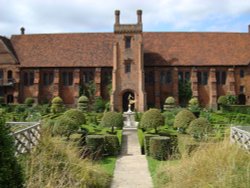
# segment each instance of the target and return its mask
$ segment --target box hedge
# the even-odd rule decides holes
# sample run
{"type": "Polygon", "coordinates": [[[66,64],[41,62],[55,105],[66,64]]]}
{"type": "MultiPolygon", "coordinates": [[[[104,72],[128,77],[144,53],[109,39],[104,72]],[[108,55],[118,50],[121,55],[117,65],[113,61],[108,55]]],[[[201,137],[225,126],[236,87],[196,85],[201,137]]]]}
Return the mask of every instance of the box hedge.
{"type": "Polygon", "coordinates": [[[104,140],[105,138],[105,143],[104,147],[105,153],[106,154],[110,156],[117,156],[120,152],[120,147],[118,137],[115,135],[105,135],[104,140]]]}
{"type": "Polygon", "coordinates": [[[145,134],[144,137],[144,150],[146,155],[149,156],[150,154],[150,148],[149,150],[150,146],[150,140],[152,137],[156,137],[160,135],[152,134],[145,134]]]}
{"type": "Polygon", "coordinates": [[[159,137],[154,137],[150,139],[150,156],[151,156],[155,159],[160,160],[164,160],[168,159],[171,155],[172,154],[172,150],[171,139],[169,137],[161,136],[157,136],[159,137]]]}
{"type": "Polygon", "coordinates": [[[89,152],[89,156],[94,160],[96,160],[102,158],[103,154],[104,154],[105,138],[103,135],[88,135],[86,138],[86,145],[89,152]]]}

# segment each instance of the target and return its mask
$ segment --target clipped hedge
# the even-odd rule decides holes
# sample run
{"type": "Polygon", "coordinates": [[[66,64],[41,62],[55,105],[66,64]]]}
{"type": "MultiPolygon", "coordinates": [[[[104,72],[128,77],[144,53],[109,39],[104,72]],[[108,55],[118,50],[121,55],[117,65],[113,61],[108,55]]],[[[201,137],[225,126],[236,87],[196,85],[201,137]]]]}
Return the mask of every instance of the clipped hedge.
{"type": "Polygon", "coordinates": [[[59,97],[54,97],[51,102],[52,103],[51,108],[51,112],[55,114],[55,113],[59,113],[64,111],[63,102],[63,100],[59,97]]]}
{"type": "Polygon", "coordinates": [[[120,152],[120,147],[118,137],[115,135],[105,135],[105,143],[104,147],[105,153],[106,154],[110,156],[117,156],[120,152]]]}
{"type": "Polygon", "coordinates": [[[69,109],[71,110],[66,110],[68,111],[64,112],[64,116],[71,119],[76,122],[76,124],[80,125],[85,124],[86,120],[85,121],[85,116],[82,111],[81,111],[77,109],[69,109]]]}
{"type": "Polygon", "coordinates": [[[144,150],[146,155],[149,156],[150,156],[150,140],[152,137],[156,137],[160,135],[150,134],[145,134],[144,137],[144,150]]]}
{"type": "Polygon", "coordinates": [[[101,122],[101,126],[106,127],[111,127],[111,132],[114,133],[114,127],[119,128],[117,129],[122,129],[123,125],[123,117],[121,113],[115,112],[105,112],[103,116],[101,122]]]}
{"type": "Polygon", "coordinates": [[[154,159],[161,160],[165,160],[169,158],[172,153],[171,143],[171,139],[168,137],[162,136],[158,136],[160,137],[154,137],[150,139],[150,157],[151,155],[154,159]]]}
{"type": "Polygon", "coordinates": [[[170,96],[171,97],[167,97],[164,104],[164,111],[168,111],[175,107],[175,101],[174,97],[170,96]]]}
{"type": "Polygon", "coordinates": [[[190,123],[190,124],[187,130],[187,134],[188,133],[194,137],[196,139],[203,139],[212,129],[212,128],[210,124],[207,119],[206,119],[202,117],[199,118],[194,120],[190,123]]]}
{"type": "Polygon", "coordinates": [[[157,133],[157,128],[164,125],[164,118],[161,113],[160,110],[156,109],[152,109],[154,108],[150,109],[144,113],[141,119],[140,126],[142,128],[146,129],[146,130],[151,128],[154,129],[155,129],[155,133],[157,133]]]}
{"type": "Polygon", "coordinates": [[[83,111],[81,112],[86,112],[88,109],[88,105],[89,101],[88,97],[84,96],[80,96],[82,97],[79,97],[77,106],[79,110],[83,111]]]}
{"type": "Polygon", "coordinates": [[[177,115],[176,115],[174,123],[174,127],[177,128],[183,132],[187,129],[189,125],[192,120],[196,119],[195,115],[190,111],[186,109],[181,110],[177,115]]]}
{"type": "Polygon", "coordinates": [[[95,160],[98,159],[102,158],[104,151],[105,141],[105,137],[102,135],[88,135],[86,138],[86,143],[87,149],[88,149],[90,153],[90,157],[95,160]]]}
{"type": "Polygon", "coordinates": [[[67,136],[69,139],[69,137],[73,132],[78,130],[80,126],[79,125],[77,122],[72,119],[69,118],[65,116],[62,116],[58,118],[55,123],[53,129],[53,134],[56,135],[67,136]]]}

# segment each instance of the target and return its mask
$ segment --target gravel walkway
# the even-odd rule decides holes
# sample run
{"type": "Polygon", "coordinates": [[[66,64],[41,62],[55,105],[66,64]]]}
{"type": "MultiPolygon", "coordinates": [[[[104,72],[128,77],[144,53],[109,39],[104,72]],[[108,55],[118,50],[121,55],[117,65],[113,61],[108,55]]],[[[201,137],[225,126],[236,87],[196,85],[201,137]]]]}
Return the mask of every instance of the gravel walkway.
{"type": "Polygon", "coordinates": [[[137,135],[137,130],[135,129],[131,129],[127,130],[123,130],[122,151],[120,157],[117,159],[116,166],[112,183],[111,188],[153,188],[152,181],[148,168],[147,161],[145,155],[141,155],[139,143],[137,135]]]}

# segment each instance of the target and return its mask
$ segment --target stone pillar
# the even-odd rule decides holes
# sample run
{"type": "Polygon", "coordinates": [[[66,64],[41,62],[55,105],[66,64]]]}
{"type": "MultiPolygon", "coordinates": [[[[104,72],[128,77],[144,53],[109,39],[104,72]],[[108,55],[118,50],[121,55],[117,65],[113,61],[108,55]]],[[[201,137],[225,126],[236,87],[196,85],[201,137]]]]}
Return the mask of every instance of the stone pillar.
{"type": "Polygon", "coordinates": [[[160,95],[160,72],[156,67],[154,70],[154,81],[155,81],[154,85],[154,89],[155,93],[154,92],[155,98],[155,107],[159,109],[161,108],[160,103],[161,102],[160,95]]]}
{"type": "Polygon", "coordinates": [[[35,100],[36,103],[38,103],[39,95],[39,90],[40,76],[40,70],[38,69],[37,68],[34,72],[34,83],[33,90],[34,88],[33,96],[35,100]]]}
{"type": "Polygon", "coordinates": [[[78,69],[74,69],[73,76],[74,80],[73,78],[74,91],[75,105],[77,104],[78,99],[79,95],[79,91],[80,77],[80,70],[78,69]]]}
{"type": "Polygon", "coordinates": [[[226,82],[227,88],[227,93],[233,95],[235,95],[236,94],[235,89],[235,79],[234,72],[234,68],[229,68],[227,72],[227,78],[226,82]]]}
{"type": "Polygon", "coordinates": [[[178,84],[178,79],[179,81],[178,76],[178,69],[176,66],[173,70],[173,77],[172,81],[173,79],[172,85],[173,83],[173,97],[175,98],[176,102],[176,104],[179,104],[179,96],[178,89],[179,91],[178,84]]]}
{"type": "Polygon", "coordinates": [[[101,96],[101,68],[96,68],[95,71],[95,80],[94,78],[95,82],[96,90],[95,96],[101,96]]]}
{"type": "Polygon", "coordinates": [[[118,49],[118,43],[114,43],[113,48],[113,63],[112,78],[112,90],[110,102],[110,107],[111,111],[115,111],[115,106],[117,103],[117,101],[115,101],[116,95],[116,78],[117,80],[116,76],[117,72],[118,56],[117,57],[118,49]]]}
{"type": "Polygon", "coordinates": [[[192,97],[194,97],[198,98],[199,95],[198,90],[198,83],[197,74],[197,70],[196,68],[192,68],[191,73],[191,83],[192,97]]]}
{"type": "Polygon", "coordinates": [[[60,78],[59,71],[58,69],[54,69],[54,76],[53,91],[53,97],[59,96],[59,90],[60,88],[59,86],[60,82],[59,84],[60,80],[59,82],[60,78]]]}
{"type": "Polygon", "coordinates": [[[217,109],[217,87],[216,72],[215,68],[210,68],[209,75],[208,85],[209,87],[209,107],[213,109],[217,109]]]}

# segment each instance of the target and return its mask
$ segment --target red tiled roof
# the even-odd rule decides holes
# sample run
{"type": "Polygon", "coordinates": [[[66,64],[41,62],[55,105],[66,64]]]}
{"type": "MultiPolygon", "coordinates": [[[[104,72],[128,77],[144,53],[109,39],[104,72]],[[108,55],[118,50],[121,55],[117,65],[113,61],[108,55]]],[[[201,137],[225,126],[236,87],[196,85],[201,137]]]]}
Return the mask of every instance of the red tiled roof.
{"type": "Polygon", "coordinates": [[[1,36],[0,37],[0,64],[2,64],[17,63],[17,59],[15,53],[15,52],[9,39],[5,37],[1,36]]]}
{"type": "MultiPolygon", "coordinates": [[[[144,47],[144,60],[146,66],[164,66],[168,65],[173,66],[217,66],[248,65],[250,61],[250,33],[199,33],[171,32],[159,33],[155,32],[149,33],[143,33],[144,47]]],[[[113,56],[113,43],[115,39],[113,33],[84,33],[80,34],[48,34],[26,35],[15,35],[11,37],[11,41],[17,54],[22,67],[99,67],[112,66],[113,56]]]]}
{"type": "Polygon", "coordinates": [[[165,33],[157,33],[144,33],[144,59],[146,66],[155,65],[162,65],[185,66],[217,66],[248,65],[250,62],[250,33],[189,33],[177,32],[173,33],[169,32],[165,33]]]}
{"type": "Polygon", "coordinates": [[[15,49],[22,67],[99,67],[112,66],[113,56],[113,33],[84,33],[80,34],[51,34],[21,35],[15,35],[10,38],[15,49]]]}

